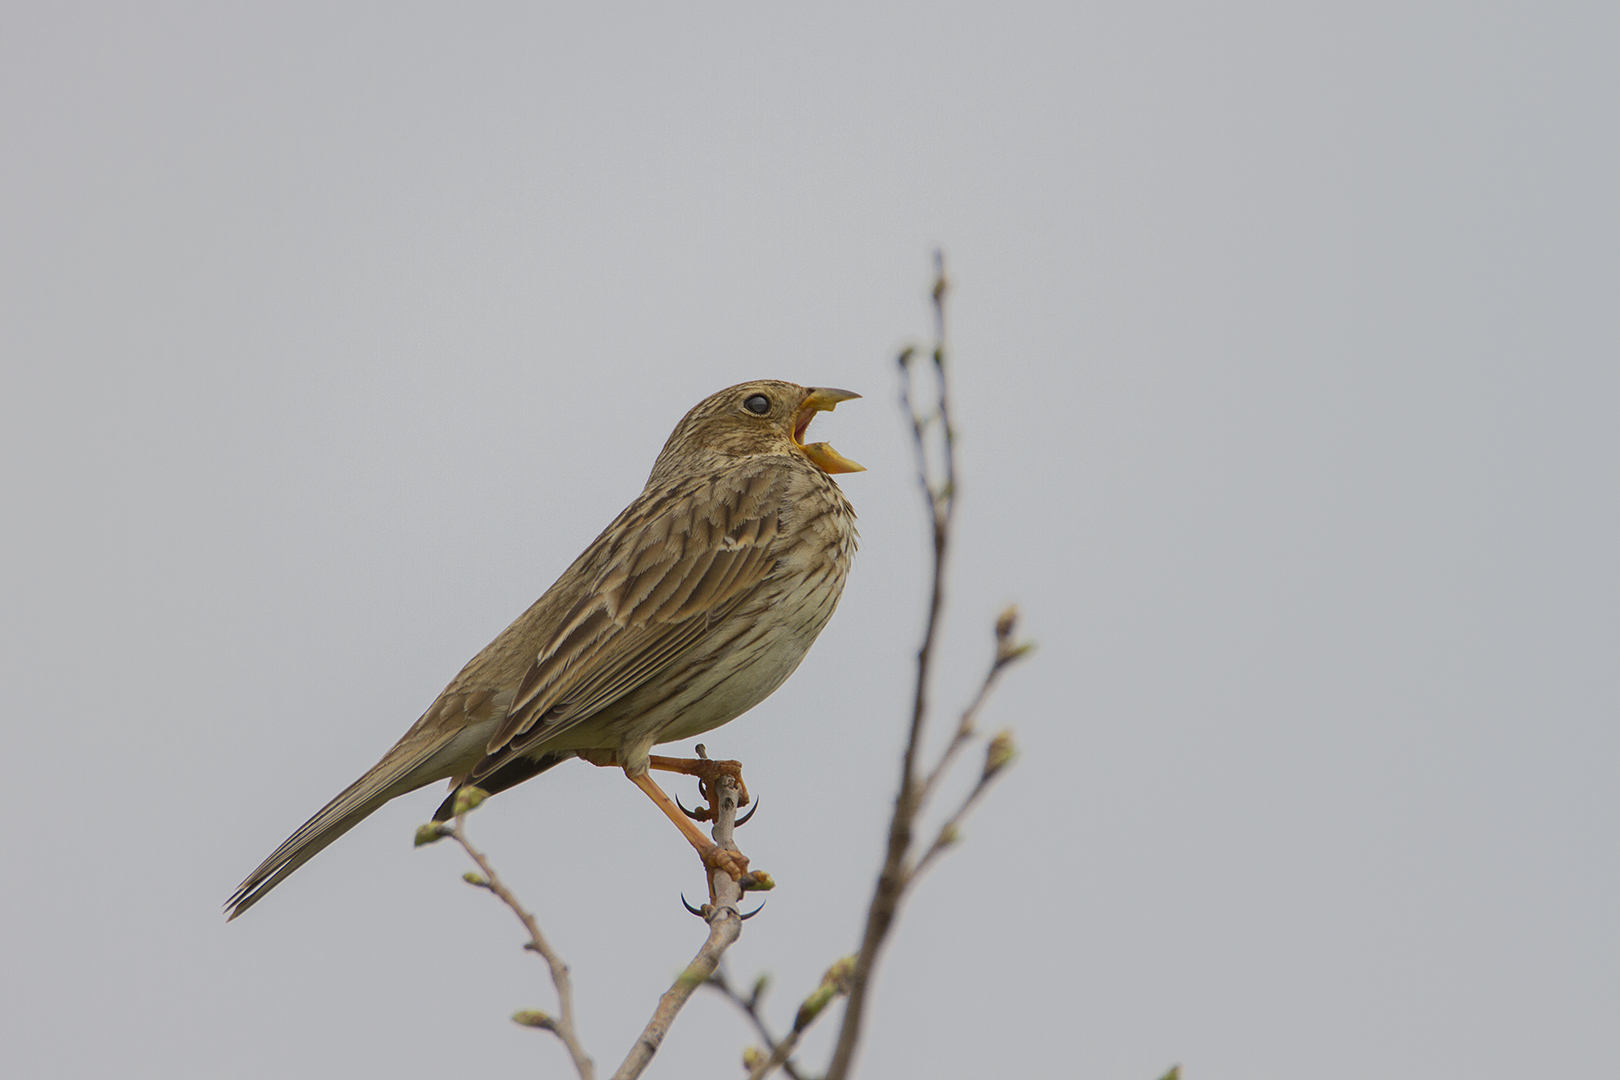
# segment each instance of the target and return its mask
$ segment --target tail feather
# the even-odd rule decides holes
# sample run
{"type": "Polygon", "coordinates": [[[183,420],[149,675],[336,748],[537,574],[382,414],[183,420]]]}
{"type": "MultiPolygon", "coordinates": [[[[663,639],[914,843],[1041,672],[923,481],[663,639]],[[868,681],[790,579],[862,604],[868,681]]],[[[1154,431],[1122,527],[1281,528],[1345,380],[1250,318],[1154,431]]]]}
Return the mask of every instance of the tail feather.
{"type": "Polygon", "coordinates": [[[252,872],[225,903],[228,922],[251,907],[280,882],[391,799],[451,774],[448,770],[435,770],[434,754],[449,740],[441,738],[402,754],[400,745],[309,819],[252,872]]]}
{"type": "Polygon", "coordinates": [[[255,904],[276,885],[388,801],[390,797],[376,797],[344,812],[336,809],[341,796],[303,826],[255,870],[238,888],[225,905],[228,910],[227,921],[233,920],[255,904]]]}

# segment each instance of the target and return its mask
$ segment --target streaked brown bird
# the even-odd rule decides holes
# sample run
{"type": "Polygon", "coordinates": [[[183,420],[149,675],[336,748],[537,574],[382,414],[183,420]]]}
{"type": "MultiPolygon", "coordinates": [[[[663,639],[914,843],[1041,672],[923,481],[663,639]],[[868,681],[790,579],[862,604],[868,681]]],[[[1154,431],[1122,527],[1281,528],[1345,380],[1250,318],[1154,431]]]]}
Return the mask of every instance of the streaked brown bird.
{"type": "Polygon", "coordinates": [[[546,593],[467,664],[409,731],[373,767],[320,810],[247,877],[225,905],[234,919],[328,845],[390,799],[449,777],[452,791],[435,818],[449,818],[457,789],[471,784],[495,794],[572,757],[620,767],[682,831],[708,864],[741,876],[748,860],[717,848],[649,777],[650,767],[703,775],[718,763],[651,757],[654,745],[694,737],[740,716],[773,692],[795,670],[836,608],[857,543],[853,509],[829,474],[863,470],[824,443],[805,444],[804,433],[814,414],[860,395],[771,380],[742,383],[704,399],[683,418],[666,443],[641,494],[597,537],[546,593]]]}

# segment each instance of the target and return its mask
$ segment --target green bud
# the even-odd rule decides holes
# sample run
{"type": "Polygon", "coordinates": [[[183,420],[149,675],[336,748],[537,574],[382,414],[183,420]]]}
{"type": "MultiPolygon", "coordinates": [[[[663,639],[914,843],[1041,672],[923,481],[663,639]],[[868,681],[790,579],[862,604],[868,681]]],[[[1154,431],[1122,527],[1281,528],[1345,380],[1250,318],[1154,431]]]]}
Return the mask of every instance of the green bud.
{"type": "Polygon", "coordinates": [[[1019,614],[1016,605],[1009,605],[998,617],[995,624],[995,634],[998,642],[1010,642],[1016,630],[1019,614]]]}
{"type": "Polygon", "coordinates": [[[848,992],[850,979],[854,971],[855,957],[847,956],[835,962],[824,974],[820,985],[802,1003],[795,1020],[794,1030],[802,1032],[832,1000],[848,992]]]}
{"type": "Polygon", "coordinates": [[[742,1061],[744,1068],[752,1072],[768,1059],[761,1048],[750,1046],[743,1050],[742,1061]]]}
{"type": "Polygon", "coordinates": [[[993,737],[988,744],[982,778],[987,781],[993,777],[1008,765],[1016,756],[1016,748],[1011,730],[1004,730],[993,737]]]}
{"type": "Polygon", "coordinates": [[[806,998],[799,1008],[794,1024],[794,1031],[802,1032],[837,995],[838,991],[835,985],[824,982],[806,998]]]}
{"type": "Polygon", "coordinates": [[[469,884],[480,887],[489,887],[489,881],[477,872],[468,871],[462,875],[463,880],[469,884]]]}
{"type": "Polygon", "coordinates": [[[460,817],[475,809],[488,798],[488,791],[472,786],[465,786],[457,790],[452,809],[453,816],[460,817]]]}
{"type": "Polygon", "coordinates": [[[775,882],[768,873],[761,871],[750,871],[740,879],[739,884],[742,891],[769,891],[775,888],[775,882]]]}
{"type": "Polygon", "coordinates": [[[997,645],[995,662],[997,667],[1004,666],[1023,657],[1034,649],[1034,642],[1019,642],[1016,635],[1019,619],[1019,613],[1016,605],[1009,605],[998,617],[995,624],[995,633],[997,645]]]}
{"type": "Polygon", "coordinates": [[[521,1010],[512,1014],[511,1019],[517,1024],[529,1027],[555,1031],[555,1020],[547,1013],[537,1010],[521,1010]]]}
{"type": "Polygon", "coordinates": [[[442,823],[434,822],[419,826],[414,836],[414,846],[419,847],[436,842],[450,834],[450,829],[442,823]]]}
{"type": "Polygon", "coordinates": [[[1036,649],[1036,644],[1030,640],[1016,644],[1004,643],[998,646],[997,663],[1001,665],[1005,665],[1020,659],[1036,649]]]}

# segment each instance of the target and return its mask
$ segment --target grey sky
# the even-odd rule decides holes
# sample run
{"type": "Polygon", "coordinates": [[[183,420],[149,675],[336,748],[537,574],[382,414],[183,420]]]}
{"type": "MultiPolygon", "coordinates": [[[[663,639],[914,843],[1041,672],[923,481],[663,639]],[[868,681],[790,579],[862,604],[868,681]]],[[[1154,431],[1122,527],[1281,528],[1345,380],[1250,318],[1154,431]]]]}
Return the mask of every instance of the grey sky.
{"type": "MultiPolygon", "coordinates": [[[[870,469],[842,483],[861,516],[862,551],[841,609],[798,674],[767,703],[705,741],[744,762],[762,806],[742,845],[781,885],[730,956],[738,977],[773,971],[778,1025],[856,935],[878,859],[922,608],[924,526],[894,398],[893,352],[926,333],[930,249],[950,253],[965,498],[939,703],[958,703],[979,676],[995,611],[1017,599],[1042,650],[996,697],[986,724],[1015,727],[1025,756],[909,906],[881,973],[862,1075],[1154,1077],[1179,1060],[1190,1078],[1592,1075],[1611,1065],[1620,983],[1617,415],[1620,354],[1614,5],[1361,4],[643,5],[13,5],[0,14],[0,469],[5,489],[0,656],[11,720],[0,772],[11,807],[0,908],[0,1042],[16,1075],[327,1076],[567,1075],[562,1049],[505,1018],[552,995],[506,912],[462,883],[457,852],[409,847],[438,792],[397,800],[228,927],[218,905],[283,836],[380,756],[470,656],[540,593],[638,489],[674,422],[703,395],[745,378],[774,377],[864,392],[812,430],[870,469]]],[[[572,765],[492,801],[472,827],[576,970],[583,1035],[600,1063],[616,1062],[703,930],[678,904],[702,888],[690,851],[622,776],[572,765]]],[[[723,1075],[751,1035],[717,999],[699,998],[682,1018],[651,1076],[723,1075]]]]}

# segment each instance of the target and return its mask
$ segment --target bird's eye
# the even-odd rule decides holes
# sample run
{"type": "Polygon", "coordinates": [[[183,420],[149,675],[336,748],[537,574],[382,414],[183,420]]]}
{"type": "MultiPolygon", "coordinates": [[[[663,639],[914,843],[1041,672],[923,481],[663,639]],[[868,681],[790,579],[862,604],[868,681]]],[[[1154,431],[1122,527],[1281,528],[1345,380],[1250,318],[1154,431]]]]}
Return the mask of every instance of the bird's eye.
{"type": "Polygon", "coordinates": [[[745,399],[744,406],[747,410],[756,415],[765,415],[770,411],[771,405],[770,399],[762,394],[754,394],[745,399]]]}

